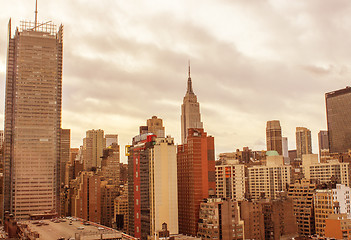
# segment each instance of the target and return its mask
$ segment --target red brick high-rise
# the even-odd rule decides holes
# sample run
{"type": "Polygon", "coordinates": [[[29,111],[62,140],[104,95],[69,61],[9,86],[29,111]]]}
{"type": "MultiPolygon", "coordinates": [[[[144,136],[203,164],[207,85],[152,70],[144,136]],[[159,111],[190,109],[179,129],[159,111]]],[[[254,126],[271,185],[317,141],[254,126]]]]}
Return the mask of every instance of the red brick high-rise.
{"type": "Polygon", "coordinates": [[[214,140],[213,136],[207,136],[207,133],[202,129],[189,128],[188,135],[186,143],[182,145],[178,145],[177,152],[178,189],[178,201],[179,233],[196,236],[198,229],[198,224],[200,204],[203,199],[209,197],[209,192],[214,196],[216,187],[215,178],[215,163],[214,140]]]}

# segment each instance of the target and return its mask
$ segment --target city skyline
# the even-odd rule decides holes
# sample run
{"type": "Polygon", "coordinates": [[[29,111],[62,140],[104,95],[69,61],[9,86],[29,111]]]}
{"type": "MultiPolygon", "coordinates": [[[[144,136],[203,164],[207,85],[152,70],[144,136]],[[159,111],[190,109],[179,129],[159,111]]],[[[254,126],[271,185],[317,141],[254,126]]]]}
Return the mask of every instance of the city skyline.
{"type": "MultiPolygon", "coordinates": [[[[119,2],[103,0],[97,3],[80,1],[38,2],[39,13],[38,20],[43,22],[51,20],[55,23],[64,25],[63,107],[62,128],[71,128],[72,148],[82,145],[85,132],[90,129],[102,129],[107,133],[117,133],[121,147],[127,144],[136,133],[137,127],[154,114],[163,120],[167,135],[173,136],[176,143],[181,144],[180,107],[186,90],[188,59],[191,61],[193,88],[197,95],[205,131],[215,137],[216,155],[247,146],[256,150],[265,149],[265,125],[268,120],[281,120],[282,136],[289,137],[289,149],[295,148],[295,127],[311,128],[313,152],[318,153],[317,133],[321,130],[326,130],[325,101],[324,94],[349,85],[351,60],[347,51],[348,27],[351,23],[347,18],[351,5],[348,1],[334,1],[330,3],[315,1],[297,1],[287,3],[282,1],[259,2],[237,1],[233,4],[229,1],[210,2],[182,1],[171,3],[156,0],[152,4],[145,2],[119,2]]],[[[34,20],[34,1],[14,0],[9,3],[2,3],[0,14],[0,81],[3,90],[0,94],[0,120],[4,120],[4,97],[7,43],[7,22],[12,17],[12,26],[18,26],[21,20],[34,20]]]]}

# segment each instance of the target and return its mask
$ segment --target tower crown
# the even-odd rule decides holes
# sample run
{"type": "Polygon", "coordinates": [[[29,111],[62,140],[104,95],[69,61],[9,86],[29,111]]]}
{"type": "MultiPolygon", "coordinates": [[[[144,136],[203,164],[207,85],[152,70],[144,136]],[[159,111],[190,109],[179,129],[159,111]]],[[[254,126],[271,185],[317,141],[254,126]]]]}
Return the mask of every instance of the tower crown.
{"type": "Polygon", "coordinates": [[[188,77],[187,90],[187,94],[194,94],[192,87],[192,83],[190,73],[190,63],[189,61],[188,72],[188,77]]]}

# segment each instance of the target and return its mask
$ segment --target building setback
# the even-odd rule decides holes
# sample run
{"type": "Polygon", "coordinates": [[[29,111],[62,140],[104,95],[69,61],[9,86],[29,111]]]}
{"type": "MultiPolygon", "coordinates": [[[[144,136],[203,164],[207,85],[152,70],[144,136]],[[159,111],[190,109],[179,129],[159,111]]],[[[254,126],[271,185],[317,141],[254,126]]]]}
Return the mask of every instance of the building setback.
{"type": "Polygon", "coordinates": [[[183,103],[181,107],[181,134],[182,144],[186,144],[186,139],[188,135],[188,129],[191,128],[203,128],[203,124],[201,121],[200,107],[198,102],[197,101],[197,97],[193,91],[192,85],[192,81],[190,75],[190,65],[189,68],[187,90],[185,97],[184,95],[183,103]]]}
{"type": "Polygon", "coordinates": [[[36,22],[22,22],[12,38],[11,33],[11,19],[8,26],[8,46],[5,105],[4,182],[4,209],[14,214],[17,219],[28,218],[30,214],[39,214],[49,210],[59,212],[60,204],[59,190],[60,176],[60,138],[62,94],[62,58],[63,36],[63,26],[61,25],[56,33],[56,26],[50,22],[40,24],[36,22]]]}
{"type": "Polygon", "coordinates": [[[210,136],[202,129],[194,129],[190,128],[188,131],[188,135],[186,144],[178,145],[177,150],[178,191],[179,227],[179,233],[196,236],[198,228],[199,211],[201,200],[209,197],[209,191],[214,196],[216,187],[215,178],[215,163],[214,142],[214,138],[210,136]]]}

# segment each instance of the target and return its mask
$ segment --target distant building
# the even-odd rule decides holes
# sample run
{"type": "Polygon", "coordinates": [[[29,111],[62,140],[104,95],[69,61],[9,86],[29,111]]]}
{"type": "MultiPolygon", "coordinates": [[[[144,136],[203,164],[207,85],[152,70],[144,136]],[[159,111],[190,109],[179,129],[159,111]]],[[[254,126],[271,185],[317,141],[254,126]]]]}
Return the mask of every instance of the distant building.
{"type": "Polygon", "coordinates": [[[283,156],[280,155],[276,156],[267,156],[267,161],[266,165],[262,166],[255,166],[247,168],[249,187],[248,185],[249,191],[250,199],[255,200],[262,198],[269,198],[273,199],[277,198],[282,191],[287,191],[287,184],[290,184],[291,180],[290,171],[291,173],[291,166],[284,165],[283,156]]]}
{"type": "Polygon", "coordinates": [[[116,229],[124,232],[125,233],[129,232],[128,231],[128,221],[129,217],[128,210],[128,195],[126,194],[124,195],[122,195],[115,198],[114,203],[114,220],[116,229]]]}
{"type": "Polygon", "coordinates": [[[286,137],[282,137],[282,149],[283,153],[282,154],[284,158],[284,164],[289,165],[290,163],[289,155],[288,146],[288,138],[286,137]]]}
{"type": "Polygon", "coordinates": [[[107,148],[113,144],[114,143],[118,144],[118,134],[105,134],[105,139],[106,145],[105,143],[105,148],[107,148]]]}
{"type": "Polygon", "coordinates": [[[326,104],[327,122],[328,130],[329,148],[331,153],[336,153],[347,152],[351,147],[351,87],[346,87],[346,88],[330,92],[325,94],[326,104]]]}
{"type": "Polygon", "coordinates": [[[309,180],[302,179],[297,181],[289,186],[288,196],[293,200],[293,205],[294,213],[296,217],[298,232],[300,236],[310,236],[315,234],[315,228],[314,205],[314,194],[316,189],[316,185],[309,180]]]}
{"type": "Polygon", "coordinates": [[[265,239],[265,231],[264,218],[262,210],[262,205],[257,201],[252,201],[244,200],[240,202],[239,201],[240,207],[240,215],[242,219],[244,222],[244,233],[245,239],[265,239]]]}
{"type": "Polygon", "coordinates": [[[111,181],[113,185],[119,186],[120,182],[120,147],[117,142],[114,142],[110,144],[108,148],[103,149],[103,154],[101,158],[101,174],[106,180],[110,180],[111,181]]]}
{"type": "Polygon", "coordinates": [[[328,135],[328,131],[324,131],[322,130],[318,133],[318,137],[319,153],[320,159],[322,159],[322,151],[326,151],[327,150],[329,154],[329,146],[328,135]]]}
{"type": "Polygon", "coordinates": [[[204,239],[211,239],[234,240],[244,240],[244,222],[240,218],[240,212],[238,202],[229,199],[225,200],[218,198],[207,198],[202,201],[200,205],[199,220],[197,237],[204,239]]]}
{"type": "Polygon", "coordinates": [[[266,135],[267,151],[277,151],[279,155],[282,155],[283,154],[282,145],[282,133],[281,129],[280,122],[279,120],[274,120],[270,121],[267,121],[266,131],[266,135]]]}
{"type": "Polygon", "coordinates": [[[272,200],[268,198],[255,201],[247,201],[247,200],[240,202],[240,212],[241,216],[244,221],[245,239],[272,239],[276,240],[285,239],[292,239],[293,237],[297,237],[297,228],[296,219],[293,210],[293,204],[292,200],[284,197],[279,197],[279,198],[272,200]]]}
{"type": "Polygon", "coordinates": [[[302,159],[302,155],[307,154],[312,154],[312,148],[311,131],[308,129],[304,127],[296,127],[296,141],[297,157],[298,159],[302,159]]]}
{"type": "Polygon", "coordinates": [[[325,236],[325,224],[327,218],[332,214],[338,214],[339,212],[339,205],[338,203],[333,201],[333,191],[330,189],[317,189],[315,195],[314,200],[315,222],[316,234],[320,236],[325,236]]]}
{"type": "Polygon", "coordinates": [[[92,222],[101,223],[101,177],[96,174],[92,172],[83,171],[74,181],[71,185],[72,191],[72,215],[92,222]]]}
{"type": "Polygon", "coordinates": [[[351,219],[351,202],[350,204],[351,198],[351,188],[341,184],[336,184],[336,188],[333,188],[333,201],[339,203],[339,212],[343,214],[346,214],[349,219],[351,219]]]}
{"type": "Polygon", "coordinates": [[[101,181],[101,185],[99,187],[101,188],[100,193],[101,191],[101,201],[100,199],[101,207],[101,218],[100,223],[105,226],[112,227],[112,223],[115,216],[114,217],[115,210],[114,212],[115,202],[115,198],[119,196],[120,194],[119,188],[118,185],[111,184],[107,181],[101,181]]]}
{"type": "Polygon", "coordinates": [[[61,138],[60,145],[60,204],[61,202],[60,211],[60,215],[63,216],[67,216],[68,213],[69,215],[68,203],[69,197],[68,199],[66,190],[68,186],[66,186],[66,167],[70,160],[70,129],[61,129],[61,135],[60,133],[61,138]]]}
{"type": "Polygon", "coordinates": [[[181,136],[182,144],[185,144],[188,134],[188,129],[193,128],[203,128],[203,124],[201,121],[200,107],[198,102],[197,101],[197,97],[193,91],[192,85],[192,81],[190,75],[190,64],[189,66],[187,89],[186,95],[184,96],[183,103],[181,107],[181,136]]]}
{"type": "Polygon", "coordinates": [[[86,136],[83,140],[83,157],[84,169],[85,171],[89,171],[95,168],[101,168],[101,158],[103,155],[103,149],[104,149],[106,145],[106,141],[104,135],[104,131],[100,129],[96,130],[92,129],[94,130],[89,130],[86,132],[86,136]]]}
{"type": "Polygon", "coordinates": [[[305,178],[311,180],[316,181],[319,183],[327,183],[331,181],[335,181],[336,183],[343,184],[350,187],[349,163],[341,163],[337,160],[331,160],[326,163],[319,163],[317,154],[302,155],[302,172],[305,178]]]}
{"type": "Polygon", "coordinates": [[[178,185],[179,233],[195,236],[197,235],[200,203],[202,199],[207,198],[211,195],[215,195],[216,186],[215,167],[214,138],[210,136],[202,129],[196,129],[190,128],[188,131],[188,136],[185,144],[177,146],[177,161],[178,185]]]}
{"type": "Polygon", "coordinates": [[[149,133],[153,133],[158,137],[165,137],[165,127],[163,125],[163,120],[159,118],[156,117],[158,116],[152,116],[152,118],[147,120],[147,125],[148,131],[149,133]]]}
{"type": "Polygon", "coordinates": [[[291,239],[298,236],[297,231],[296,217],[295,217],[293,209],[293,203],[291,199],[281,198],[273,200],[267,199],[263,199],[259,201],[262,206],[262,213],[264,217],[264,239],[269,239],[280,240],[287,239],[285,240],[291,239]]]}
{"type": "Polygon", "coordinates": [[[241,164],[223,164],[215,166],[216,172],[216,194],[218,198],[231,199],[235,201],[239,201],[245,199],[245,165],[241,164]]]}

